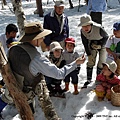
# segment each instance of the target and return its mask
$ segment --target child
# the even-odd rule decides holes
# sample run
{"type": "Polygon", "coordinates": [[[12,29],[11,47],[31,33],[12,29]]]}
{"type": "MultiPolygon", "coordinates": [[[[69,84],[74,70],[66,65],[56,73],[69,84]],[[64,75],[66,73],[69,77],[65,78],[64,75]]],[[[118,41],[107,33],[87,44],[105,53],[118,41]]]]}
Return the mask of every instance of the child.
{"type": "Polygon", "coordinates": [[[105,99],[111,100],[111,87],[115,85],[120,84],[120,80],[118,78],[115,74],[115,72],[117,68],[117,64],[113,61],[111,60],[107,60],[107,62],[105,63],[103,63],[103,68],[101,72],[96,78],[96,83],[97,83],[95,91],[98,98],[98,101],[102,101],[104,98],[105,97],[107,98],[105,99]]]}
{"type": "MultiPolygon", "coordinates": [[[[66,62],[66,64],[68,64],[72,62],[77,58],[79,57],[79,54],[78,53],[74,51],[75,46],[75,42],[74,38],[66,38],[65,43],[65,49],[67,49],[63,52],[63,56],[66,62]]],[[[76,95],[79,93],[78,90],[78,76],[80,68],[80,66],[78,66],[77,69],[76,69],[65,77],[64,81],[65,83],[65,91],[68,91],[69,90],[69,86],[70,78],[72,79],[72,82],[74,86],[74,90],[73,94],[76,95]]]]}
{"type": "Polygon", "coordinates": [[[106,50],[108,53],[108,58],[106,59],[112,59],[116,61],[114,62],[116,62],[118,67],[117,68],[116,72],[119,76],[120,74],[120,22],[116,22],[115,24],[114,22],[113,29],[113,34],[115,34],[111,37],[109,39],[106,44],[106,50]]]}
{"type": "MultiPolygon", "coordinates": [[[[51,62],[55,64],[58,68],[62,68],[65,64],[65,61],[62,56],[61,57],[62,51],[63,49],[59,43],[60,42],[52,42],[50,45],[50,52],[49,57],[48,57],[51,62]]],[[[47,85],[48,89],[50,92],[50,96],[54,96],[63,97],[64,96],[63,91],[63,89],[62,91],[60,84],[61,86],[61,81],[63,80],[58,80],[56,77],[56,79],[45,76],[45,78],[47,85]]]]}

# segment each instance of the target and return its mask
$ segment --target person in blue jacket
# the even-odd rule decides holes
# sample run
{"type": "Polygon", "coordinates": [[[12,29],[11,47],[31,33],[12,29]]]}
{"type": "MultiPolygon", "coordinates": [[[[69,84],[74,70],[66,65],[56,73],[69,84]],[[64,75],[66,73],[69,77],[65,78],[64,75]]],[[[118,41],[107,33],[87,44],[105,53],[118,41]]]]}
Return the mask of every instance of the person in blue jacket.
{"type": "Polygon", "coordinates": [[[64,1],[60,0],[58,1],[56,1],[54,6],[54,10],[51,12],[45,15],[44,20],[43,28],[44,27],[46,29],[48,29],[52,31],[52,34],[49,35],[45,37],[44,42],[46,46],[48,49],[49,51],[49,46],[51,42],[56,41],[60,43],[63,48],[64,48],[64,40],[69,37],[69,30],[68,19],[66,15],[64,13],[64,5],[65,7],[64,1]]]}
{"type": "Polygon", "coordinates": [[[102,25],[102,14],[107,8],[107,1],[105,0],[88,0],[87,13],[89,15],[90,15],[93,21],[102,25]]]}

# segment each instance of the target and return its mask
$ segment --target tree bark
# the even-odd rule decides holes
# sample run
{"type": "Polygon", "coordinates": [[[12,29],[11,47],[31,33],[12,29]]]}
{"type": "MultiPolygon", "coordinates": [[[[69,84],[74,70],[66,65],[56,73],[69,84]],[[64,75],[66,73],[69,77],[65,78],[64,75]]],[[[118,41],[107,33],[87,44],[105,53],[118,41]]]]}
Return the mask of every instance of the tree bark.
{"type": "Polygon", "coordinates": [[[43,17],[43,13],[42,4],[42,0],[36,0],[37,9],[38,11],[39,17],[43,17]]]}
{"type": "Polygon", "coordinates": [[[11,0],[11,4],[12,3],[15,14],[17,21],[18,26],[20,34],[21,37],[24,33],[24,25],[26,17],[25,19],[24,9],[23,11],[21,0],[11,0]]]}
{"type": "Polygon", "coordinates": [[[8,89],[11,96],[12,97],[17,109],[18,109],[18,111],[20,114],[22,120],[34,120],[34,118],[30,107],[27,101],[27,97],[26,96],[19,87],[13,74],[8,61],[4,51],[1,42],[0,44],[0,70],[4,81],[8,89]]]}
{"type": "Polygon", "coordinates": [[[6,5],[7,5],[7,4],[6,0],[3,0],[3,4],[6,5]]]}
{"type": "Polygon", "coordinates": [[[70,0],[69,1],[70,9],[74,8],[73,5],[72,1],[70,0]]]}

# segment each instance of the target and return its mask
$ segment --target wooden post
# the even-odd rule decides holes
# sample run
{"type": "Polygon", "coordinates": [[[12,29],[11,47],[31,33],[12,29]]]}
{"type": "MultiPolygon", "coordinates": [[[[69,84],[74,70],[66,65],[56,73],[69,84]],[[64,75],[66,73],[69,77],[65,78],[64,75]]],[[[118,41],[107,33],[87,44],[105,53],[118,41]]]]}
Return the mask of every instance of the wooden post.
{"type": "Polygon", "coordinates": [[[11,97],[12,97],[17,109],[18,109],[18,111],[20,114],[22,120],[34,120],[34,118],[30,107],[27,101],[27,97],[26,96],[21,90],[19,87],[13,74],[8,61],[3,48],[1,42],[0,45],[0,68],[3,79],[10,93],[11,97]]]}

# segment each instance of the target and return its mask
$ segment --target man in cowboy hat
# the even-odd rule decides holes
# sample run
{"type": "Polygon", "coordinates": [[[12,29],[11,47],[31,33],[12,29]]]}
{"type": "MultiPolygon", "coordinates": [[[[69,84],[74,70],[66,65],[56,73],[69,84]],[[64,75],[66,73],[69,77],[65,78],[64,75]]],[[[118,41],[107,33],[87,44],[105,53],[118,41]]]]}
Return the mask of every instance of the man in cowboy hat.
{"type": "MultiPolygon", "coordinates": [[[[42,56],[37,50],[36,47],[39,47],[45,36],[51,33],[51,31],[46,29],[43,29],[41,24],[38,22],[32,22],[25,25],[25,34],[21,37],[20,42],[22,42],[21,44],[11,47],[8,53],[9,55],[9,61],[14,74],[16,78],[19,83],[19,85],[28,98],[28,102],[31,103],[35,97],[35,95],[37,95],[40,102],[40,104],[47,120],[59,120],[57,113],[56,113],[49,96],[45,81],[43,77],[43,75],[46,75],[53,78],[62,79],[68,74],[76,68],[78,64],[80,64],[84,63],[85,59],[85,57],[76,59],[75,61],[68,65],[66,65],[62,68],[60,69],[55,66],[57,65],[52,64],[47,58],[42,56]]],[[[3,106],[5,106],[4,102],[8,103],[12,103],[13,102],[9,95],[9,93],[8,92],[6,97],[6,94],[3,94],[0,100],[0,104],[2,103],[3,106]]],[[[31,104],[30,105],[34,113],[34,110],[31,104]]],[[[0,110],[1,113],[2,109],[2,107],[0,110]]]]}
{"type": "Polygon", "coordinates": [[[94,66],[96,62],[97,54],[99,54],[99,57],[97,67],[97,76],[101,71],[103,66],[102,63],[106,61],[106,52],[105,45],[108,38],[108,34],[106,32],[101,26],[101,25],[96,23],[92,21],[90,15],[83,15],[80,19],[80,23],[81,24],[77,25],[82,27],[80,32],[81,32],[82,43],[83,43],[86,53],[88,57],[87,68],[87,83],[86,81],[83,87],[84,88],[86,88],[88,84],[90,84],[92,77],[93,66],[94,66]]]}

